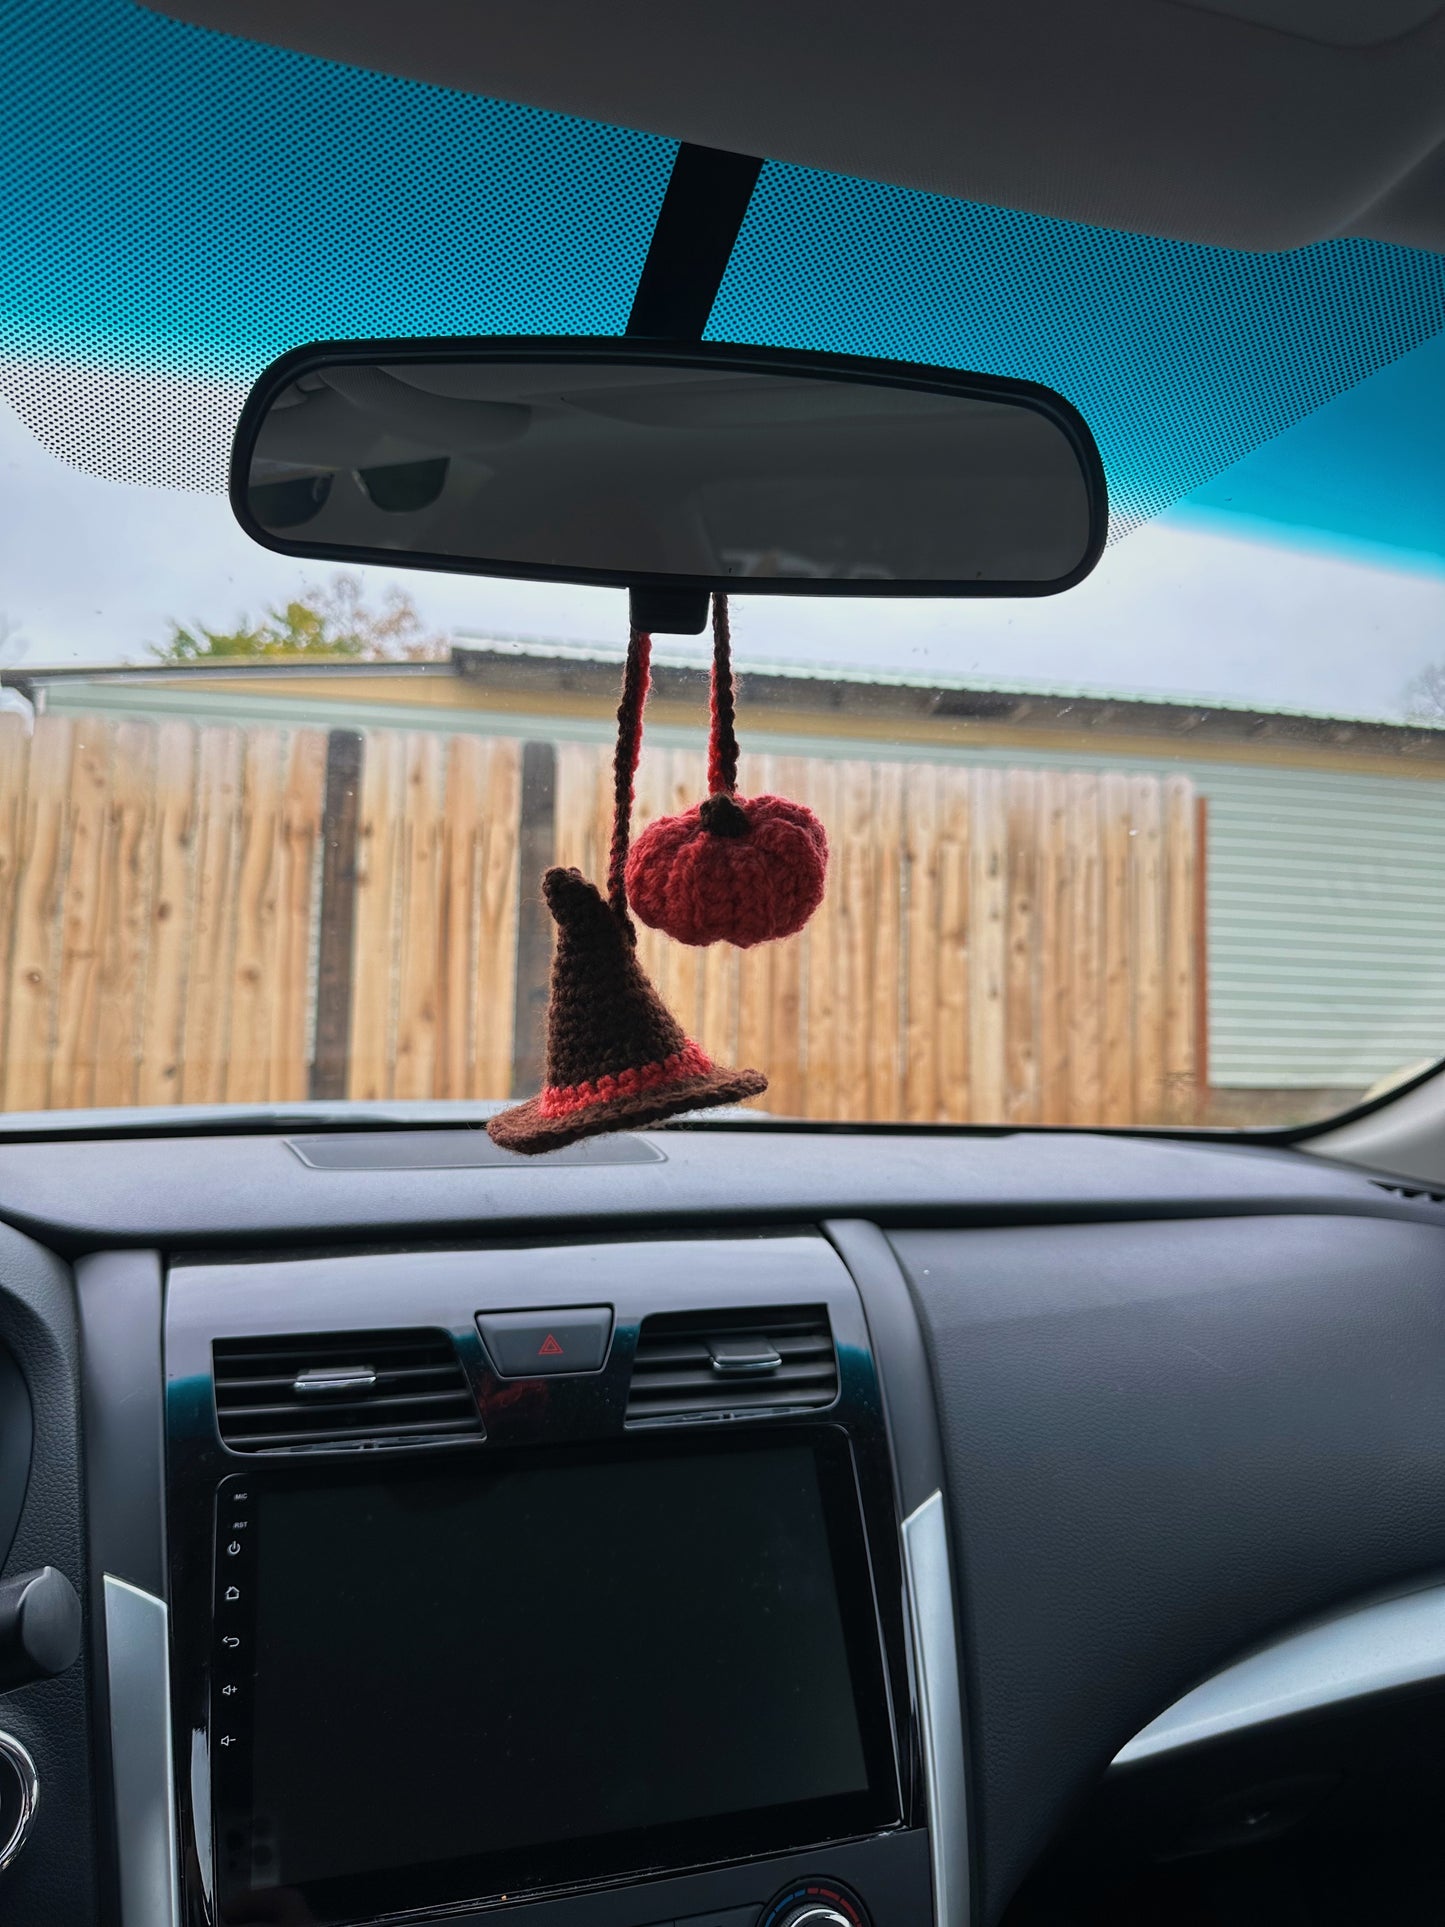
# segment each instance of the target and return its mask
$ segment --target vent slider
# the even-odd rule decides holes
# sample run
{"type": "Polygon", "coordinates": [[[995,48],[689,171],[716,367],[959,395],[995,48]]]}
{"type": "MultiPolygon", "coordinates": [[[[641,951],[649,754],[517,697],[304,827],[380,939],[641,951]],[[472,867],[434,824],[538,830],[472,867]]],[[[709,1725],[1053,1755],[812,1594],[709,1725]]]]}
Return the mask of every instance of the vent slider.
{"type": "Polygon", "coordinates": [[[733,1338],[715,1337],[708,1340],[712,1369],[721,1375],[761,1375],[776,1372],[783,1362],[780,1353],[764,1338],[741,1337],[733,1338]]]}
{"type": "Polygon", "coordinates": [[[375,1387],[378,1378],[375,1370],[369,1366],[334,1368],[312,1368],[299,1373],[293,1382],[293,1391],[303,1395],[337,1393],[360,1390],[369,1391],[375,1387]]]}

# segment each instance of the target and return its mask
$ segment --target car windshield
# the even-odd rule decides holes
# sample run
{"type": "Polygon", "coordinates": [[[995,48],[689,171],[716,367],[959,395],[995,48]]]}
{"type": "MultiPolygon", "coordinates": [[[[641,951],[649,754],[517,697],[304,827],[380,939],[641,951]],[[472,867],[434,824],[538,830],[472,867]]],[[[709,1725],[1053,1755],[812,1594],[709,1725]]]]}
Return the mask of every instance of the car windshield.
{"type": "MultiPolygon", "coordinates": [[[[1093,576],[1057,598],[950,602],[735,597],[742,791],[792,795],[824,820],[832,849],[825,901],[802,935],[744,952],[642,934],[642,960],[683,1027],[720,1061],[764,1067],[771,1089],[750,1108],[819,1122],[1252,1128],[1321,1120],[1411,1077],[1445,1052],[1445,445],[1445,261],[1361,239],[1266,255],[1160,241],[767,163],[707,327],[711,339],[914,361],[1047,383],[1077,405],[1096,436],[1110,483],[1111,542],[1093,576]]],[[[363,72],[183,26],[120,0],[15,0],[0,55],[8,185],[0,207],[0,1107],[10,1120],[93,1107],[504,1101],[539,1087],[551,935],[537,880],[552,861],[604,872],[613,730],[628,613],[620,591],[297,563],[250,544],[223,494],[231,436],[248,387],[272,358],[307,341],[415,335],[622,333],[677,147],[671,141],[363,72]]],[[[637,796],[639,824],[704,796],[708,653],[702,639],[659,636],[637,796]]]]}

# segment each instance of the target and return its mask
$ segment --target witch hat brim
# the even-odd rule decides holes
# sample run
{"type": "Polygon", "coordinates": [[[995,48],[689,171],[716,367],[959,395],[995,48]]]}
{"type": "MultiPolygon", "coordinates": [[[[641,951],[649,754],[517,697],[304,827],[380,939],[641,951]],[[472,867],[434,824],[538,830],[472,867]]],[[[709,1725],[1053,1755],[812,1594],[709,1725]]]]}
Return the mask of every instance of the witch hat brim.
{"type": "Polygon", "coordinates": [[[686,1111],[742,1101],[768,1088],[762,1072],[717,1065],[683,1033],[637,961],[633,932],[578,870],[555,868],[543,878],[544,895],[557,926],[548,1015],[546,1087],[536,1096],[489,1119],[487,1130],[497,1145],[525,1154],[541,1153],[602,1132],[654,1123],[686,1111]]]}
{"type": "Polygon", "coordinates": [[[712,1066],[709,1075],[672,1080],[652,1091],[603,1101],[570,1116],[556,1116],[543,1109],[545,1094],[514,1106],[490,1119],[486,1128],[497,1145],[526,1155],[557,1149],[592,1135],[631,1128],[640,1128],[686,1112],[739,1102],[762,1093],[767,1087],[766,1077],[759,1071],[712,1066]]]}

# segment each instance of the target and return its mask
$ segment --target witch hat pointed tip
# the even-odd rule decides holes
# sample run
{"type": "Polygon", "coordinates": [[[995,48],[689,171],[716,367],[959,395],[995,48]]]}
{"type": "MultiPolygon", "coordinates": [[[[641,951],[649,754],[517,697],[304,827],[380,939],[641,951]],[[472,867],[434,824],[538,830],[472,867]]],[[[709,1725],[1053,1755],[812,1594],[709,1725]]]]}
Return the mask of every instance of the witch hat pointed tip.
{"type": "Polygon", "coordinates": [[[544,898],[554,917],[560,921],[568,910],[584,911],[595,902],[599,907],[606,907],[596,886],[577,867],[553,866],[544,873],[541,886],[544,898]]]}

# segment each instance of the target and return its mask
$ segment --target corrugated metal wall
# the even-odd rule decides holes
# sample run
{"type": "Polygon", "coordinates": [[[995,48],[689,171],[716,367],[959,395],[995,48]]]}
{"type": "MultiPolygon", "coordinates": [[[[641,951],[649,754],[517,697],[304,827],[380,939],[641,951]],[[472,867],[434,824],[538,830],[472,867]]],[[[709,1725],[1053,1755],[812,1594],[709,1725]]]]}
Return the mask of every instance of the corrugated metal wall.
{"type": "MultiPolygon", "coordinates": [[[[1211,1084],[1247,1088],[1362,1088],[1395,1069],[1445,1054],[1445,781],[1206,762],[1141,762],[1127,767],[1187,773],[1208,801],[1208,935],[1211,1084]]],[[[1099,759],[1031,750],[974,752],[977,759],[1082,768],[1099,759]]]]}
{"type": "MultiPolygon", "coordinates": [[[[1126,767],[1187,773],[1208,803],[1209,1077],[1215,1087],[1360,1089],[1393,1070],[1445,1054],[1445,781],[1219,763],[1142,761],[1126,767]]],[[[973,752],[977,760],[1088,767],[1098,758],[1030,750],[973,752]]]]}
{"type": "Polygon", "coordinates": [[[1220,1086],[1367,1085],[1386,1072],[1445,1052],[1445,782],[1216,765],[1193,772],[1210,803],[1208,934],[1211,976],[1211,1081],[1220,1086]]]}

